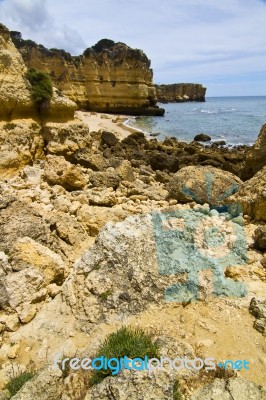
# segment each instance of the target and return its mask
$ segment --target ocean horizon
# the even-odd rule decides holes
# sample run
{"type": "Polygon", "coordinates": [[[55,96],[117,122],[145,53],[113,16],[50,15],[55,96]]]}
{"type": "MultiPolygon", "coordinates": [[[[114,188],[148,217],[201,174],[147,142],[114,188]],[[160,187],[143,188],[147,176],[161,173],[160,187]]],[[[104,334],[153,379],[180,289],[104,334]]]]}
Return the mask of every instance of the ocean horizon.
{"type": "Polygon", "coordinates": [[[182,141],[191,142],[198,133],[205,133],[212,137],[212,142],[222,140],[226,141],[226,146],[247,145],[253,145],[257,138],[262,125],[266,122],[266,96],[223,96],[218,97],[210,96],[206,96],[206,102],[159,103],[159,106],[165,108],[165,113],[164,117],[143,116],[139,117],[129,117],[127,124],[141,130],[148,136],[158,134],[158,140],[162,140],[167,137],[174,137],[182,141]]]}

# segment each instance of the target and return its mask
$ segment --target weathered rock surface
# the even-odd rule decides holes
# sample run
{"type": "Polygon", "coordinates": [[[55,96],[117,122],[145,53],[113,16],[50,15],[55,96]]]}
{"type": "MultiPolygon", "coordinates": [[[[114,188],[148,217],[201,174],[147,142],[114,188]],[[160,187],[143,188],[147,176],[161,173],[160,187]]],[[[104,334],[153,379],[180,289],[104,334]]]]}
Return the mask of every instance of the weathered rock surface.
{"type": "Polygon", "coordinates": [[[44,158],[44,142],[41,130],[41,126],[31,119],[25,120],[14,120],[11,122],[0,122],[0,149],[1,153],[0,162],[0,177],[5,176],[14,175],[15,172],[20,170],[25,166],[32,163],[36,158],[44,158]]]}
{"type": "Polygon", "coordinates": [[[150,61],[142,50],[133,49],[122,43],[115,43],[107,48],[98,49],[94,48],[88,49],[80,56],[72,58],[70,54],[63,51],[55,51],[46,49],[42,46],[32,43],[28,46],[26,41],[20,39],[15,41],[22,55],[26,65],[50,74],[55,86],[77,103],[80,108],[102,112],[143,115],[163,115],[164,110],[156,107],[156,92],[152,82],[153,74],[150,68],[150,61]]]}
{"type": "Polygon", "coordinates": [[[240,188],[239,192],[235,195],[228,198],[228,202],[232,202],[239,203],[242,207],[244,214],[249,215],[252,220],[259,221],[266,221],[266,165],[263,169],[258,172],[249,180],[243,183],[240,188]]]}
{"type": "Polygon", "coordinates": [[[235,378],[225,381],[220,379],[216,379],[213,383],[203,388],[196,390],[191,397],[190,400],[248,400],[246,399],[255,400],[261,400],[266,398],[266,390],[262,387],[251,382],[245,379],[238,377],[240,378],[235,378]]]}
{"type": "Polygon", "coordinates": [[[64,156],[47,156],[47,160],[45,165],[44,174],[45,179],[52,185],[60,185],[68,190],[76,190],[84,188],[87,182],[84,174],[79,166],[76,166],[65,160],[64,156]]]}
{"type": "Polygon", "coordinates": [[[266,124],[264,124],[261,129],[258,137],[255,143],[248,154],[247,157],[243,173],[243,179],[247,179],[251,178],[254,174],[262,169],[266,164],[266,124]]]}
{"type": "Polygon", "coordinates": [[[155,85],[158,101],[165,103],[172,102],[200,101],[203,102],[205,101],[206,88],[200,84],[188,83],[176,83],[178,84],[159,85],[155,85]]]}
{"type": "Polygon", "coordinates": [[[59,369],[55,369],[51,367],[40,372],[23,386],[16,395],[11,398],[17,400],[27,400],[31,399],[46,400],[61,400],[64,386],[63,387],[63,382],[62,371],[59,369]]]}
{"type": "Polygon", "coordinates": [[[206,166],[200,167],[188,166],[190,167],[185,167],[178,171],[169,182],[167,186],[169,192],[169,196],[181,202],[186,203],[186,202],[195,201],[200,204],[207,203],[211,205],[216,205],[221,202],[233,193],[237,192],[242,182],[239,178],[228,172],[223,172],[217,168],[206,166]]]}
{"type": "Polygon", "coordinates": [[[254,233],[254,245],[257,249],[262,251],[262,250],[266,251],[266,226],[261,226],[256,229],[254,233]]]}
{"type": "Polygon", "coordinates": [[[174,380],[173,375],[164,371],[157,372],[153,374],[149,374],[149,372],[132,371],[124,370],[117,376],[105,378],[104,381],[89,390],[84,400],[92,400],[96,399],[103,400],[126,400],[131,397],[140,400],[145,399],[149,400],[158,399],[173,400],[173,392],[174,380]]]}
{"type": "Polygon", "coordinates": [[[251,303],[250,301],[249,311],[256,319],[254,323],[254,328],[260,332],[265,336],[266,336],[266,299],[259,298],[252,298],[251,303]]]}

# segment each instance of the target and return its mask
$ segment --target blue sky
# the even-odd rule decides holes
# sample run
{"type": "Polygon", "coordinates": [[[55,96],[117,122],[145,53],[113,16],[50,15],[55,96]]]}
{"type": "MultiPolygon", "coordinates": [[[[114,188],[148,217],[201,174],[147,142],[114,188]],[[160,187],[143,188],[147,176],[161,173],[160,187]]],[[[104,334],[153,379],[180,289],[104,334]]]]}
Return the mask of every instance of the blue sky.
{"type": "Polygon", "coordinates": [[[109,0],[77,0],[73,1],[61,0],[0,0],[0,20],[11,30],[21,31],[24,38],[29,38],[48,47],[63,48],[73,54],[79,54],[102,38],[108,38],[125,43],[134,48],[141,48],[151,60],[155,83],[169,83],[188,82],[203,83],[207,88],[207,96],[266,95],[266,0],[109,0]]]}

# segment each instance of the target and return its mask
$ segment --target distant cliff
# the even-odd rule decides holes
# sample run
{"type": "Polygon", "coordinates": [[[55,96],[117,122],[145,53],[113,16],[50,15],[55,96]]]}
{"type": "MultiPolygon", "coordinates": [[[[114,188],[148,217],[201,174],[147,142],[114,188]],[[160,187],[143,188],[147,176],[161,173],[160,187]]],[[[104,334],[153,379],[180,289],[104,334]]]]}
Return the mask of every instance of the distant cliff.
{"type": "Polygon", "coordinates": [[[179,84],[159,85],[155,85],[157,97],[158,101],[163,103],[174,102],[178,102],[197,101],[204,102],[205,98],[206,88],[200,84],[188,83],[177,83],[179,84]]]}
{"type": "Polygon", "coordinates": [[[79,108],[92,111],[116,113],[124,113],[136,115],[163,115],[164,110],[156,106],[156,91],[152,81],[154,73],[150,67],[150,61],[141,49],[133,49],[122,43],[116,43],[107,39],[103,39],[94,46],[85,50],[82,56],[72,56],[63,50],[52,49],[48,50],[43,45],[38,45],[30,40],[22,40],[20,32],[12,32],[12,39],[22,55],[27,68],[35,68],[50,75],[54,85],[72,100],[76,102],[79,108]]]}

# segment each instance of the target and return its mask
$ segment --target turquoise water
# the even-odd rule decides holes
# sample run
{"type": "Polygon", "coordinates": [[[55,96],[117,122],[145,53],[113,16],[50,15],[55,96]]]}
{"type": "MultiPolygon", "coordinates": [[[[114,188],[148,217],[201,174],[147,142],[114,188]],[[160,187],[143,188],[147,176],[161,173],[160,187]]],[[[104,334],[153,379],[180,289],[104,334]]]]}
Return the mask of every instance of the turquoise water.
{"type": "Polygon", "coordinates": [[[183,141],[190,142],[197,133],[206,133],[210,135],[213,141],[220,140],[225,140],[228,145],[246,144],[250,145],[254,143],[259,133],[261,127],[266,121],[266,96],[258,97],[212,97],[206,98],[206,102],[202,103],[193,102],[185,103],[180,103],[158,104],[165,109],[165,117],[141,117],[131,118],[128,122],[128,124],[142,130],[149,135],[149,133],[161,133],[158,137],[159,140],[163,139],[168,136],[176,138],[183,141]]]}

